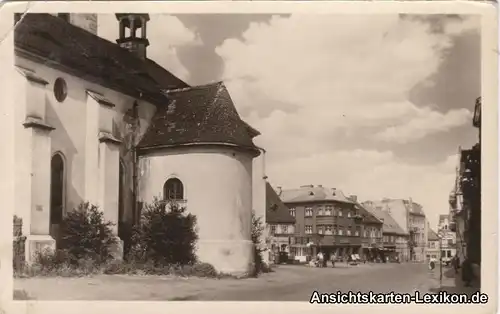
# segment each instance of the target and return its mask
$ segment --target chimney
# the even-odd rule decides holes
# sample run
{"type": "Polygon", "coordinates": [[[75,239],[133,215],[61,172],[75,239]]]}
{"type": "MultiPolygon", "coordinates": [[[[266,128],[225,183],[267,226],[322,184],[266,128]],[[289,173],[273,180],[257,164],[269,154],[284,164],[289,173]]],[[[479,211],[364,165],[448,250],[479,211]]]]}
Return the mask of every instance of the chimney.
{"type": "Polygon", "coordinates": [[[311,184],[309,185],[305,185],[299,186],[302,188],[312,188],[315,186],[311,184]]]}
{"type": "Polygon", "coordinates": [[[149,44],[147,37],[146,26],[149,19],[149,14],[142,14],[123,13],[115,15],[119,22],[119,37],[116,41],[121,47],[130,51],[140,58],[145,59],[147,58],[146,49],[149,44]],[[140,33],[138,36],[137,32],[140,28],[140,33]]]}
{"type": "Polygon", "coordinates": [[[357,202],[357,196],[355,195],[350,195],[349,198],[352,202],[357,202]]]}
{"type": "Polygon", "coordinates": [[[317,187],[322,188],[324,186],[322,185],[317,185],[317,187]]]}
{"type": "Polygon", "coordinates": [[[278,196],[281,196],[282,192],[282,187],[281,186],[277,186],[277,192],[278,196]]]}

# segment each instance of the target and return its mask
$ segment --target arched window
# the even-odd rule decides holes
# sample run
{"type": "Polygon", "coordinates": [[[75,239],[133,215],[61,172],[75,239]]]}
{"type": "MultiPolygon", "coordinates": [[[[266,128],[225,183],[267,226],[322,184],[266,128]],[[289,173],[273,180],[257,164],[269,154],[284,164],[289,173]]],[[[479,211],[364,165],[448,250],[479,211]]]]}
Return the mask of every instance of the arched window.
{"type": "Polygon", "coordinates": [[[175,178],[171,178],[166,181],[164,185],[163,192],[163,196],[165,201],[172,200],[183,200],[184,198],[184,188],[182,183],[179,179],[175,178]]]}
{"type": "Polygon", "coordinates": [[[65,193],[64,184],[64,161],[62,155],[58,153],[52,157],[51,164],[51,171],[50,202],[50,224],[59,224],[62,222],[64,202],[64,191],[65,193]]]}

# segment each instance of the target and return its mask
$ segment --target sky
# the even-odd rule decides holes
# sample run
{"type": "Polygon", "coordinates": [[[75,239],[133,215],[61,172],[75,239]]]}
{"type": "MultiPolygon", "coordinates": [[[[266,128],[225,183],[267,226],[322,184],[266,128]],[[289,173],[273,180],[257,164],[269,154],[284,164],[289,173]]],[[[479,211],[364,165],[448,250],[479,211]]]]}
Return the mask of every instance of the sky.
{"type": "MultiPolygon", "coordinates": [[[[478,141],[478,132],[472,126],[472,115],[475,99],[480,96],[480,18],[475,16],[356,15],[272,15],[205,14],[201,15],[152,15],[147,29],[149,42],[148,56],[191,85],[204,84],[223,80],[242,118],[262,133],[254,142],[267,150],[266,168],[270,183],[285,188],[293,188],[309,184],[338,188],[348,195],[357,195],[360,201],[388,198],[411,198],[423,206],[432,228],[436,229],[439,214],[449,213],[448,196],[454,184],[458,147],[469,148],[478,141]]],[[[113,15],[100,15],[99,20],[99,35],[112,41],[118,37],[118,23],[113,15]]]]}

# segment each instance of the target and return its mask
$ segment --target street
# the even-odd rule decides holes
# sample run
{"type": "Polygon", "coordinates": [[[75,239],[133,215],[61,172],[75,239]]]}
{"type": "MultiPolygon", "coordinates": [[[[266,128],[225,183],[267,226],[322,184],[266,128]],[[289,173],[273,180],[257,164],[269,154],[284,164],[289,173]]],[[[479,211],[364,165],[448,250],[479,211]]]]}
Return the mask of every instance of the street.
{"type": "Polygon", "coordinates": [[[348,266],[342,263],[333,268],[312,268],[304,266],[282,265],[276,267],[275,272],[262,275],[258,278],[244,279],[210,279],[146,276],[99,276],[88,278],[35,278],[15,280],[15,290],[24,292],[29,299],[46,300],[184,300],[281,301],[308,301],[313,291],[325,293],[354,291],[369,292],[411,292],[415,291],[426,292],[439,287],[439,267],[430,272],[426,264],[405,263],[401,264],[361,264],[357,266],[348,266]]]}

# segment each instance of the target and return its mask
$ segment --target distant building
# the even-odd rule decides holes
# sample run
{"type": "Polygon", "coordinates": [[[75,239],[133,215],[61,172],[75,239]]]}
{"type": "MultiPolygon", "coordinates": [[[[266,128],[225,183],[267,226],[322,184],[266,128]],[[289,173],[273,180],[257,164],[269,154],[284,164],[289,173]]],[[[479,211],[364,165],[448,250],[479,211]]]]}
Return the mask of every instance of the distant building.
{"type": "Polygon", "coordinates": [[[269,183],[266,184],[266,210],[265,223],[266,221],[265,237],[269,255],[269,262],[274,262],[277,255],[282,252],[290,253],[290,248],[295,232],[295,218],[289,214],[289,209],[281,200],[275,191],[269,183]]]}
{"type": "Polygon", "coordinates": [[[386,198],[379,201],[369,201],[364,203],[378,210],[388,212],[392,218],[396,221],[398,225],[409,237],[409,260],[424,262],[426,258],[427,236],[427,220],[424,212],[422,206],[411,199],[392,199],[386,198]]]}
{"type": "Polygon", "coordinates": [[[365,202],[364,204],[366,209],[370,211],[377,219],[383,222],[382,230],[383,234],[383,251],[381,256],[387,258],[397,258],[401,261],[408,261],[410,256],[409,241],[409,234],[403,230],[403,229],[396,221],[389,212],[373,206],[373,202],[365,202]]]}
{"type": "Polygon", "coordinates": [[[450,219],[450,215],[439,215],[438,231],[441,238],[441,245],[440,247],[441,251],[440,256],[443,261],[448,262],[457,254],[456,243],[456,233],[449,229],[451,220],[450,219]]]}
{"type": "Polygon", "coordinates": [[[438,234],[431,229],[429,227],[428,232],[428,240],[427,251],[426,256],[427,260],[434,259],[438,260],[439,258],[440,252],[439,239],[440,241],[438,234]]]}
{"type": "Polygon", "coordinates": [[[296,189],[279,190],[278,194],[284,203],[289,207],[290,213],[296,220],[295,228],[296,232],[295,241],[291,247],[291,251],[297,260],[304,261],[313,256],[320,250],[328,257],[333,253],[338,257],[343,258],[353,254],[362,254],[364,231],[362,209],[358,204],[355,196],[347,197],[340,190],[320,186],[306,185],[296,189]]]}

